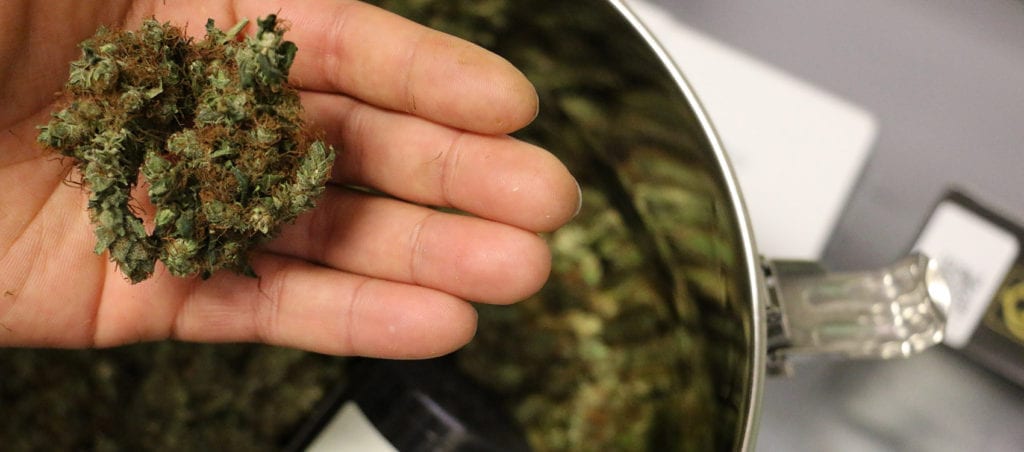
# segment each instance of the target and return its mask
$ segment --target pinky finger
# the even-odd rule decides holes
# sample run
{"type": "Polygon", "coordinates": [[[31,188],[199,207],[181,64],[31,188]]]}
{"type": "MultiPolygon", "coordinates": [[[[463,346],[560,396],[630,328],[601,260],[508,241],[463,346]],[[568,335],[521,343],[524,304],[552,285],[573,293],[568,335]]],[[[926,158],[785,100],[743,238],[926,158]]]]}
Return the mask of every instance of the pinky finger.
{"type": "Polygon", "coordinates": [[[426,358],[451,352],[468,342],[476,331],[476,312],[469,303],[443,292],[418,286],[359,276],[272,254],[255,255],[254,263],[259,279],[223,273],[197,286],[195,291],[184,303],[175,322],[173,337],[184,340],[210,342],[261,342],[335,355],[354,355],[393,358],[426,358]]]}

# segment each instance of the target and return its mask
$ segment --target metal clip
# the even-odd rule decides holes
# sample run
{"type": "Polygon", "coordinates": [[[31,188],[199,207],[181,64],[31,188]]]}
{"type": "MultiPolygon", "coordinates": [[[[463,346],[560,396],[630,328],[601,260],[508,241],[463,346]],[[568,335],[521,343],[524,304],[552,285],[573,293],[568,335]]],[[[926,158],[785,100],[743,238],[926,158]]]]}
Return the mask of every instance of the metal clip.
{"type": "Polygon", "coordinates": [[[773,374],[790,374],[788,358],[794,355],[830,354],[850,358],[893,358],[910,356],[942,341],[947,311],[950,303],[950,292],[936,262],[920,254],[913,254],[898,262],[880,270],[861,272],[829,273],[816,263],[797,261],[767,261],[763,263],[769,295],[767,307],[768,333],[768,371],[773,374]]]}

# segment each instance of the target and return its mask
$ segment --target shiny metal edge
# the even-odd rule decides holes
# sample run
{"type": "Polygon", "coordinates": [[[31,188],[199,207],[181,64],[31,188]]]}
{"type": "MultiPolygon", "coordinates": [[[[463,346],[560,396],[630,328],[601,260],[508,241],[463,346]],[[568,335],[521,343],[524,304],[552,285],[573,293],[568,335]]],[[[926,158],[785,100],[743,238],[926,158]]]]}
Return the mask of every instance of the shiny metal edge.
{"type": "Polygon", "coordinates": [[[628,5],[628,0],[608,0],[637,31],[663,63],[693,109],[697,119],[706,134],[716,161],[721,169],[728,196],[734,207],[734,212],[743,248],[742,255],[748,275],[748,281],[751,291],[749,295],[752,302],[752,348],[749,358],[752,371],[750,392],[739,450],[753,450],[759,424],[759,415],[766,374],[767,342],[766,304],[767,296],[763,272],[760,266],[760,258],[753,236],[752,227],[734,170],[719,137],[704,108],[680,69],[661,44],[628,5]]]}

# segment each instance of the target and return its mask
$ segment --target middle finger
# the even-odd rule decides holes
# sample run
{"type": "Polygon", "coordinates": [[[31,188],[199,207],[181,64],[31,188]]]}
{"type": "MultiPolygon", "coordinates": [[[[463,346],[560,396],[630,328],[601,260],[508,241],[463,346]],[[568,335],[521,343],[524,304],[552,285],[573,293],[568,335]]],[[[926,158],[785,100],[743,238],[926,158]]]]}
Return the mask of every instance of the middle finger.
{"type": "Polygon", "coordinates": [[[381,109],[344,96],[319,93],[304,93],[303,102],[315,125],[327,131],[327,140],[341,149],[333,178],[340,182],[371,187],[412,202],[437,206],[450,206],[483,217],[533,231],[550,231],[567,222],[579,207],[579,191],[575,180],[561,162],[546,150],[506,136],[481,135],[450,128],[410,115],[381,109]]]}

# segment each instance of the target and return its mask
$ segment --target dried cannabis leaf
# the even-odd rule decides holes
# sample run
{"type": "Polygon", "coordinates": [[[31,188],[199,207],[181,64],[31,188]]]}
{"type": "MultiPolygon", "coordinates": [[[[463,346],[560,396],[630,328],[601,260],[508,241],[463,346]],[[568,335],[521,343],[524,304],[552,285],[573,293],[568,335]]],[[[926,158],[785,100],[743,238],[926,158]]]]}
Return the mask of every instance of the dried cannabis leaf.
{"type": "Polygon", "coordinates": [[[201,275],[205,277],[222,268],[252,274],[246,258],[251,247],[273,236],[279,226],[311,208],[324,189],[335,152],[304,127],[298,93],[285,82],[298,47],[282,38],[284,30],[273,14],[258,22],[257,32],[241,41],[235,38],[248,22],[244,21],[224,33],[210,19],[206,25],[206,38],[194,43],[178,28],[149,19],[136,31],[113,31],[103,28],[80,44],[83,56],[72,64],[66,88],[72,100],[43,127],[37,139],[44,145],[74,159],[91,194],[88,205],[97,236],[96,253],[108,250],[111,258],[134,284],[151,276],[158,258],[174,276],[201,275]],[[149,185],[148,197],[156,209],[152,234],[147,232],[142,219],[133,213],[131,191],[138,184],[140,172],[149,185]]]}

